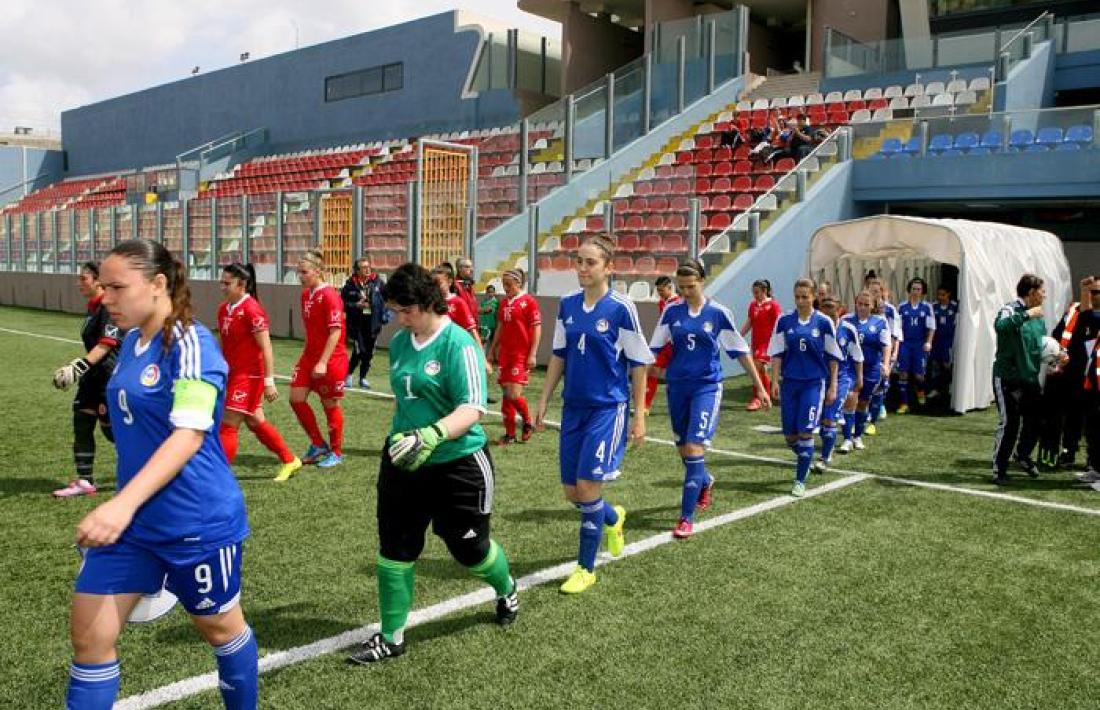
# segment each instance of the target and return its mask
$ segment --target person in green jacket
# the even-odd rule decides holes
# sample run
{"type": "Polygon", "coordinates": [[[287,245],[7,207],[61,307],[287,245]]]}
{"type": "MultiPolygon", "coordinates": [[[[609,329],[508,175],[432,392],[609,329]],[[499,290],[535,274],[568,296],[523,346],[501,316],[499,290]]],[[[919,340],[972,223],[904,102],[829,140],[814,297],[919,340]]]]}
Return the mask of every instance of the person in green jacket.
{"type": "Polygon", "coordinates": [[[490,284],[486,288],[485,294],[479,304],[478,312],[480,333],[487,350],[493,339],[493,335],[497,327],[497,316],[500,301],[496,294],[495,286],[490,284]]]}
{"type": "Polygon", "coordinates": [[[1040,433],[1041,388],[1039,378],[1043,341],[1046,331],[1042,305],[1045,299],[1044,280],[1033,274],[1023,274],[1016,287],[1018,299],[1002,306],[995,321],[997,344],[993,373],[993,388],[1000,419],[994,442],[993,483],[1002,486],[1008,483],[1007,470],[1010,457],[1032,478],[1038,478],[1039,472],[1031,457],[1040,433]]]}

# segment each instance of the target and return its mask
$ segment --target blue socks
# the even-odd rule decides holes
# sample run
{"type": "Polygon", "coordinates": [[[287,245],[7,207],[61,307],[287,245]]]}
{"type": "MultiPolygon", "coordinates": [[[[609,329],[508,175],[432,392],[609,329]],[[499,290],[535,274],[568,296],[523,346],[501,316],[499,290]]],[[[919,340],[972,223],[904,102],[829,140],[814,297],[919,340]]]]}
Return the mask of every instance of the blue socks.
{"type": "Polygon", "coordinates": [[[869,408],[870,420],[873,423],[877,423],[880,415],[884,399],[884,393],[872,395],[869,408]]]}
{"type": "Polygon", "coordinates": [[[866,427],[869,417],[869,412],[865,411],[857,411],[855,414],[855,421],[854,434],[856,438],[862,437],[866,427]]]}
{"type": "Polygon", "coordinates": [[[853,433],[855,429],[856,414],[853,410],[852,412],[845,412],[844,415],[845,419],[843,427],[843,436],[844,440],[851,440],[853,437],[853,433]]]}
{"type": "Polygon", "coordinates": [[[908,378],[903,378],[899,377],[898,381],[899,401],[900,402],[907,405],[910,404],[909,397],[908,378]]]}
{"type": "MultiPolygon", "coordinates": [[[[575,504],[581,513],[581,521],[578,560],[579,565],[590,572],[594,570],[595,562],[603,534],[603,527],[607,519],[607,512],[615,513],[610,506],[606,505],[601,497],[593,501],[575,504]]],[[[614,519],[617,523],[617,514],[614,519]]]]}
{"type": "Polygon", "coordinates": [[[234,639],[223,645],[214,648],[218,669],[220,690],[226,710],[256,710],[258,701],[258,647],[251,628],[246,626],[244,631],[234,639]]]}
{"type": "Polygon", "coordinates": [[[828,461],[835,446],[837,435],[837,428],[835,424],[821,424],[820,434],[822,441],[822,451],[821,455],[823,460],[828,461]]]}
{"type": "Polygon", "coordinates": [[[605,501],[604,502],[604,526],[613,526],[617,524],[619,520],[618,514],[614,509],[612,505],[605,501]]]}
{"type": "Polygon", "coordinates": [[[706,471],[704,458],[700,456],[682,459],[685,467],[685,479],[682,493],[681,518],[691,521],[702,490],[709,485],[709,475],[706,471]]]}
{"type": "Polygon", "coordinates": [[[794,445],[794,449],[797,456],[797,464],[796,475],[798,482],[805,483],[811,467],[815,447],[813,439],[799,439],[794,445]]]}
{"type": "Polygon", "coordinates": [[[95,664],[84,664],[72,662],[70,668],[70,679],[66,699],[66,710],[112,710],[120,686],[120,663],[116,660],[107,663],[95,664]]]}

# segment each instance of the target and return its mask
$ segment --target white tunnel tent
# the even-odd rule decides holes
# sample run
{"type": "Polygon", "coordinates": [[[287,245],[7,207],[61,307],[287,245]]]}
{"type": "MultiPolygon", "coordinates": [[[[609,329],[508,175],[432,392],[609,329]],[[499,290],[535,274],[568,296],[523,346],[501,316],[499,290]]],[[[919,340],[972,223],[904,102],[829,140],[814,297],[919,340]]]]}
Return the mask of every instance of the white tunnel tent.
{"type": "Polygon", "coordinates": [[[996,349],[994,322],[1000,306],[1016,298],[1015,287],[1022,273],[1035,273],[1046,281],[1045,315],[1049,331],[1062,315],[1071,295],[1070,271],[1060,240],[1052,233],[997,223],[950,219],[931,219],[882,215],[828,225],[816,231],[810,243],[809,272],[816,279],[830,280],[845,303],[852,303],[868,269],[874,269],[889,285],[895,305],[905,300],[905,284],[914,276],[924,277],[934,295],[943,263],[959,269],[956,297],[960,306],[953,353],[955,362],[951,406],[957,413],[988,406],[993,401],[992,366],[996,349]]]}

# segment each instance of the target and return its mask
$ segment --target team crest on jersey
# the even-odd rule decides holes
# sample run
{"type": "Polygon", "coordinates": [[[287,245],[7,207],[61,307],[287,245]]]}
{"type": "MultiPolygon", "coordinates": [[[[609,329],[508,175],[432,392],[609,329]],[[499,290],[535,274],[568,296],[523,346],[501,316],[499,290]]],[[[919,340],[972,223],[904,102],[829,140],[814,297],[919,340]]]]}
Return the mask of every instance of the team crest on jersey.
{"type": "Polygon", "coordinates": [[[818,328],[813,328],[811,332],[812,337],[816,337],[815,338],[820,336],[820,332],[818,328]]]}
{"type": "Polygon", "coordinates": [[[155,364],[152,363],[145,367],[141,374],[140,379],[141,384],[147,387],[153,387],[159,382],[160,376],[160,372],[159,367],[155,364]]]}
{"type": "Polygon", "coordinates": [[[872,326],[869,330],[872,335],[876,333],[877,331],[876,327],[872,326]]]}
{"type": "Polygon", "coordinates": [[[705,333],[710,333],[713,331],[713,324],[709,321],[704,322],[702,327],[705,333]]]}
{"type": "Polygon", "coordinates": [[[441,366],[439,362],[435,360],[431,360],[426,363],[424,367],[424,372],[430,376],[434,376],[438,374],[441,370],[441,366]]]}
{"type": "Polygon", "coordinates": [[[609,322],[605,319],[600,319],[596,324],[596,330],[601,333],[607,332],[610,326],[609,322]]]}

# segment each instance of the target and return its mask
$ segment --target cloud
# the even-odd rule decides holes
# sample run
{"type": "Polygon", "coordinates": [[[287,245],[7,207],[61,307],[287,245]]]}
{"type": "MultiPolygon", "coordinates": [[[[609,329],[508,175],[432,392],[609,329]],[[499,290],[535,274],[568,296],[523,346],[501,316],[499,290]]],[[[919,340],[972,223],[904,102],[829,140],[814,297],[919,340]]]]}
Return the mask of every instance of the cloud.
{"type": "MultiPolygon", "coordinates": [[[[16,124],[57,130],[63,110],[183,78],[197,65],[205,72],[236,64],[240,53],[248,51],[252,60],[293,49],[296,41],[303,47],[453,9],[460,5],[456,0],[328,0],[321,6],[286,0],[190,0],[186,3],[160,0],[4,0],[4,10],[0,17],[0,132],[16,124]]],[[[557,24],[518,11],[515,0],[462,0],[461,7],[507,24],[555,37],[561,32],[557,24]]]]}

